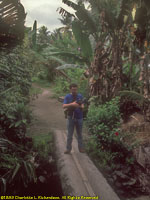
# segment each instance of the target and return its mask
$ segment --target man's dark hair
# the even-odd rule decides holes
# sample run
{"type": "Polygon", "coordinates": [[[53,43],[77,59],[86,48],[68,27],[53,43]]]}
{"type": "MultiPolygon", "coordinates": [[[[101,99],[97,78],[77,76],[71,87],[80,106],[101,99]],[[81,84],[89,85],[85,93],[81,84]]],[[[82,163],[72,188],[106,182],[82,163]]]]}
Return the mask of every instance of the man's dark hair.
{"type": "Polygon", "coordinates": [[[78,85],[74,83],[70,84],[69,88],[71,89],[73,87],[78,87],[78,85]]]}

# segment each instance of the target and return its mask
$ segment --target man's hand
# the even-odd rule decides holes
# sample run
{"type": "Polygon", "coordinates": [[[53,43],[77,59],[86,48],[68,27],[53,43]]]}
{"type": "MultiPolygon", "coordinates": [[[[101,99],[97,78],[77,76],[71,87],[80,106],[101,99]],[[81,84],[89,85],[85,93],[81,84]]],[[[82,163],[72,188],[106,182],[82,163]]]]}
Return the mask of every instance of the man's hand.
{"type": "Polygon", "coordinates": [[[80,106],[76,101],[72,103],[71,102],[71,106],[75,107],[76,108],[80,107],[80,106]]]}
{"type": "Polygon", "coordinates": [[[75,100],[74,102],[67,104],[63,104],[63,108],[65,108],[63,109],[72,107],[75,108],[79,108],[83,109],[84,108],[84,104],[79,105],[75,100]]]}

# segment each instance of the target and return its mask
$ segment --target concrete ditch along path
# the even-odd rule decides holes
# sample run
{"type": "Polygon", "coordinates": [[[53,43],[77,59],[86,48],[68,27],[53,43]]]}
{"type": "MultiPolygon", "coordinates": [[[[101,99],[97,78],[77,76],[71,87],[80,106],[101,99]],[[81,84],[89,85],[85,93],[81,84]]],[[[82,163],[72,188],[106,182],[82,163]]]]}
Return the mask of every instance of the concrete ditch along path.
{"type": "Polygon", "coordinates": [[[81,153],[78,151],[76,138],[74,136],[73,143],[73,149],[70,155],[64,153],[66,145],[66,131],[65,133],[66,126],[66,122],[63,111],[61,103],[56,100],[57,99],[52,98],[53,93],[49,90],[43,89],[42,94],[39,94],[37,99],[31,102],[31,105],[33,112],[34,117],[36,121],[32,124],[30,132],[33,130],[34,134],[39,132],[45,134],[52,130],[54,132],[55,140],[57,161],[58,167],[58,171],[60,175],[62,186],[66,199],[72,199],[76,197],[80,197],[80,199],[84,199],[86,197],[85,199],[113,200],[119,200],[119,198],[107,182],[103,176],[97,169],[86,153],[81,153]]]}
{"type": "Polygon", "coordinates": [[[79,153],[77,145],[77,141],[75,137],[73,139],[73,148],[71,154],[64,154],[64,148],[66,145],[66,136],[65,132],[58,130],[55,131],[56,152],[57,158],[58,168],[62,182],[63,191],[65,196],[70,196],[74,197],[79,196],[81,200],[85,198],[83,197],[91,197],[88,199],[110,200],[119,200],[119,198],[112,189],[103,176],[98,170],[88,156],[84,153],[79,153]]]}

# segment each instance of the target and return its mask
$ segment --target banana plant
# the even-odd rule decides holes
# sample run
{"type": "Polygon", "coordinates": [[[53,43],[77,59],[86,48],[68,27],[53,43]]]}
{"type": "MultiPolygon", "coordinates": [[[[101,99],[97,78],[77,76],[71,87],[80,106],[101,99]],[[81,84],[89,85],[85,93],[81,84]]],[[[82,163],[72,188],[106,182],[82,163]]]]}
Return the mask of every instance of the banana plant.
{"type": "Polygon", "coordinates": [[[19,0],[0,0],[0,48],[6,48],[14,46],[23,40],[24,36],[24,26],[26,14],[23,6],[20,2],[19,0]]]}
{"type": "Polygon", "coordinates": [[[67,0],[63,0],[63,4],[64,3],[75,10],[75,15],[72,14],[65,10],[66,9],[60,8],[58,9],[63,18],[66,16],[67,17],[72,17],[72,30],[76,40],[78,44],[82,50],[85,57],[87,57],[90,61],[91,62],[93,57],[94,51],[92,48],[91,42],[90,41],[89,36],[92,35],[95,39],[98,38],[97,31],[97,25],[94,21],[91,15],[90,11],[89,11],[85,8],[84,4],[80,2],[77,4],[71,1],[67,0]]]}
{"type": "MultiPolygon", "coordinates": [[[[117,1],[111,0],[88,0],[89,6],[86,10],[84,2],[79,0],[76,4],[75,2],[68,0],[62,0],[63,3],[74,9],[75,13],[72,16],[72,30],[78,43],[82,46],[85,54],[88,58],[90,54],[91,56],[91,51],[89,39],[89,36],[93,36],[97,44],[94,53],[93,61],[90,67],[90,83],[91,87],[90,94],[91,96],[96,95],[101,95],[104,100],[111,98],[116,95],[118,91],[122,88],[123,83],[122,76],[123,65],[122,56],[127,49],[127,56],[129,56],[129,51],[137,49],[130,46],[137,42],[138,43],[142,42],[143,46],[145,39],[144,33],[145,29],[144,30],[145,25],[142,26],[142,22],[149,24],[149,4],[147,0],[143,1],[135,0],[136,1],[128,0],[121,0],[117,1]],[[135,34],[133,33],[134,37],[131,38],[130,44],[128,43],[131,32],[129,27],[133,27],[136,23],[137,29],[135,34]],[[132,13],[136,7],[135,18],[133,18],[132,13]],[[141,31],[140,37],[137,33],[141,31]],[[138,14],[142,12],[142,15],[138,14]],[[142,41],[142,36],[144,37],[142,41]]],[[[71,16],[71,13],[66,12],[62,7],[59,11],[62,16],[71,16]]],[[[130,73],[133,73],[133,67],[134,63],[132,63],[130,73]]]]}

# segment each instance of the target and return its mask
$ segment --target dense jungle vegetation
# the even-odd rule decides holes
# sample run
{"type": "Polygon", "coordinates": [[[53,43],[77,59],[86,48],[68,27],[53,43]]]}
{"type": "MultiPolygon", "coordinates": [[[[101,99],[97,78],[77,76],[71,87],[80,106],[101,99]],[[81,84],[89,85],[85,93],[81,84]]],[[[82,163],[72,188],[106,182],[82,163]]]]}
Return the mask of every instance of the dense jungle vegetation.
{"type": "Polygon", "coordinates": [[[33,82],[37,82],[41,84],[46,81],[52,85],[56,97],[64,96],[68,91],[68,87],[71,82],[78,83],[80,92],[86,97],[85,116],[89,133],[86,149],[91,155],[98,167],[103,170],[110,183],[115,185],[119,194],[124,197],[128,194],[129,197],[136,196],[142,194],[150,194],[150,163],[148,161],[143,167],[134,154],[134,149],[143,148],[150,148],[149,137],[142,143],[137,138],[137,132],[146,134],[146,126],[150,121],[150,83],[149,52],[150,34],[149,30],[150,24],[150,2],[146,0],[98,0],[76,1],[62,0],[63,3],[74,9],[74,14],[70,13],[63,8],[57,8],[61,16],[62,27],[51,32],[44,26],[37,28],[37,22],[35,21],[32,28],[24,27],[25,14],[23,6],[17,1],[0,1],[1,14],[0,45],[0,97],[1,99],[0,110],[0,183],[1,191],[5,194],[13,192],[13,194],[20,192],[20,188],[26,188],[32,182],[37,182],[37,176],[33,160],[35,151],[32,139],[26,136],[28,126],[32,118],[31,112],[29,106],[32,91],[31,88],[33,82]],[[141,132],[141,125],[137,126],[134,129],[122,130],[122,124],[127,122],[135,112],[144,117],[144,127],[141,132]],[[5,13],[8,8],[9,5],[10,19],[8,23],[5,13]]]}

